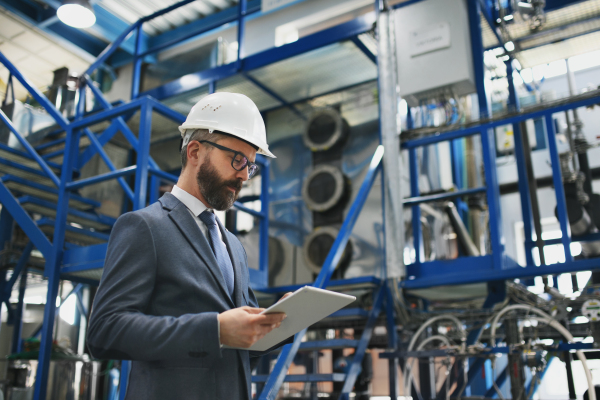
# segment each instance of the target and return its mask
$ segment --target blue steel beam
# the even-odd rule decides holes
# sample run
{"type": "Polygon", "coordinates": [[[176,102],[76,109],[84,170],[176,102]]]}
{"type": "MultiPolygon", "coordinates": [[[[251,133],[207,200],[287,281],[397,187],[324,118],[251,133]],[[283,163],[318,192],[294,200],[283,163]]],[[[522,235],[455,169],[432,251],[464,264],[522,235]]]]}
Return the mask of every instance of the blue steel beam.
{"type": "Polygon", "coordinates": [[[46,237],[27,213],[21,206],[18,201],[6,187],[3,183],[0,182],[0,202],[3,206],[3,210],[6,208],[15,221],[23,230],[36,247],[41,251],[45,258],[50,257],[53,252],[52,245],[46,237]]]}
{"type": "Polygon", "coordinates": [[[490,255],[478,257],[464,257],[454,260],[442,260],[420,263],[418,270],[415,264],[407,265],[408,276],[415,276],[415,279],[400,282],[400,286],[407,289],[427,288],[435,286],[463,284],[527,278],[543,275],[568,273],[573,272],[600,269],[597,259],[587,259],[549,265],[541,267],[532,266],[521,267],[513,261],[510,264],[505,256],[504,261],[505,269],[492,269],[492,260],[490,255]]]}
{"type": "Polygon", "coordinates": [[[117,178],[130,175],[135,173],[137,169],[137,165],[133,165],[128,167],[111,172],[71,182],[66,185],[66,189],[70,191],[74,191],[86,186],[117,178]]]}

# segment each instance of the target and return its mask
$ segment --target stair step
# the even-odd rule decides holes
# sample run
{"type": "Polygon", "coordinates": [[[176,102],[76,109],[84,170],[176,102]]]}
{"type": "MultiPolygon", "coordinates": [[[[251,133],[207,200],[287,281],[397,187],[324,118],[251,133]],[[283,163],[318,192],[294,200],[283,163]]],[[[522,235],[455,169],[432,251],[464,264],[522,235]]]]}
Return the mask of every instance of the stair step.
{"type": "Polygon", "coordinates": [[[0,159],[0,173],[11,175],[48,186],[53,186],[53,183],[41,170],[28,167],[20,164],[16,162],[1,158],[0,159]]]}
{"type": "MultiPolygon", "coordinates": [[[[39,153],[47,159],[50,159],[57,163],[61,163],[64,155],[64,148],[65,142],[64,138],[51,142],[49,142],[50,146],[42,147],[42,145],[37,148],[40,148],[39,153]]],[[[79,149],[82,150],[90,146],[91,143],[89,138],[85,135],[80,138],[79,144],[79,149]]]]}
{"type": "MultiPolygon", "coordinates": [[[[41,167],[28,153],[12,148],[0,143],[0,158],[14,162],[30,168],[35,169],[41,171],[41,167]]],[[[61,166],[55,163],[46,161],[47,163],[54,172],[58,175],[60,174],[61,166]]]]}
{"type": "MultiPolygon", "coordinates": [[[[14,176],[7,176],[1,179],[8,189],[27,195],[31,195],[39,198],[53,202],[58,202],[58,191],[55,187],[43,185],[39,183],[30,181],[14,176]]],[[[88,210],[93,208],[100,207],[100,203],[96,201],[79,196],[71,193],[68,206],[82,210],[88,210]]]]}
{"type": "MultiPolygon", "coordinates": [[[[71,223],[76,223],[89,228],[93,228],[102,231],[108,230],[113,226],[116,221],[114,218],[73,209],[69,209],[67,217],[67,221],[71,223]]],[[[18,199],[23,208],[28,211],[38,213],[47,217],[54,218],[56,217],[56,204],[37,198],[30,196],[24,196],[18,199]]]]}
{"type": "Polygon", "coordinates": [[[359,340],[347,339],[332,339],[330,340],[324,340],[303,342],[300,344],[299,351],[305,351],[325,349],[334,349],[351,348],[355,348],[359,345],[359,340]]]}
{"type": "MultiPolygon", "coordinates": [[[[284,381],[287,382],[344,382],[345,380],[346,374],[342,373],[334,373],[332,374],[302,374],[286,375],[284,381]]],[[[267,381],[269,375],[253,375],[252,378],[252,382],[263,383],[267,381]]]]}
{"type": "MultiPolygon", "coordinates": [[[[92,231],[76,227],[70,225],[66,225],[65,236],[66,241],[77,244],[86,245],[90,245],[104,243],[108,241],[110,235],[104,233],[92,231]]],[[[47,218],[42,218],[36,223],[45,234],[54,235],[55,222],[53,219],[47,218]]]]}

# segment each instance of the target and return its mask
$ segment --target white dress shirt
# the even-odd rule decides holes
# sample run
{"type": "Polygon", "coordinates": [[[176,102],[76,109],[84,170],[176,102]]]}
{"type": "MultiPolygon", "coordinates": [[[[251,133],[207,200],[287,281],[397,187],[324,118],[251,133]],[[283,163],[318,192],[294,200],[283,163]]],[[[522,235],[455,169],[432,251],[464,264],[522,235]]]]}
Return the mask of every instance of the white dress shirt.
{"type": "MultiPolygon", "coordinates": [[[[199,199],[192,195],[187,192],[176,185],[174,186],[171,192],[172,196],[173,195],[185,205],[190,213],[193,217],[196,223],[204,235],[208,240],[208,227],[200,220],[199,215],[203,212],[208,209],[199,199]]],[[[223,241],[222,234],[219,228],[218,231],[219,238],[223,241]]],[[[218,219],[218,217],[215,213],[215,218],[218,219]]],[[[213,211],[210,208],[209,211],[213,211]]]]}

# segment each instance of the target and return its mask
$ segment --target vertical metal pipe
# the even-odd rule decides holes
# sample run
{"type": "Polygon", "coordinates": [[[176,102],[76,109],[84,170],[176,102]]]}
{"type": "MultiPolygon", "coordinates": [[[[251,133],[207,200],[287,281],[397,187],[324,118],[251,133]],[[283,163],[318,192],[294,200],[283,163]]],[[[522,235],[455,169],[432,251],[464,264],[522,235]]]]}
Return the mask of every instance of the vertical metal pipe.
{"type": "MultiPolygon", "coordinates": [[[[25,305],[24,304],[24,297],[26,288],[27,280],[27,268],[26,266],[22,269],[19,285],[19,291],[18,300],[13,328],[12,348],[11,351],[12,354],[20,353],[22,350],[22,325],[25,305]]],[[[30,252],[33,246],[29,247],[25,250],[30,252]]]]}
{"type": "MultiPolygon", "coordinates": [[[[419,264],[424,261],[423,246],[421,238],[421,221],[420,223],[421,213],[419,204],[412,206],[412,220],[413,242],[415,253],[415,264],[419,264]]],[[[409,156],[411,192],[411,197],[418,197],[420,194],[418,183],[419,174],[417,153],[415,148],[409,148],[409,156]]]]}
{"type": "Polygon", "coordinates": [[[260,234],[259,241],[260,250],[259,255],[259,265],[261,286],[268,287],[269,271],[268,263],[269,249],[269,198],[270,176],[270,161],[264,157],[264,162],[261,168],[261,193],[260,197],[261,201],[261,212],[262,216],[260,220],[260,225],[259,230],[260,234]]]}
{"type": "Polygon", "coordinates": [[[555,193],[557,202],[557,212],[562,235],[561,239],[564,249],[566,263],[571,262],[573,259],[570,248],[571,238],[571,234],[566,205],[565,193],[562,180],[562,175],[559,158],[554,127],[554,123],[551,113],[545,117],[545,118],[549,152],[551,165],[553,173],[553,181],[555,189],[555,193]]]}
{"type": "Polygon", "coordinates": [[[539,206],[539,202],[537,192],[537,181],[534,175],[533,166],[531,156],[531,151],[526,123],[523,121],[520,125],[523,147],[523,151],[525,156],[525,160],[529,189],[533,222],[536,235],[536,244],[538,248],[540,261],[540,265],[545,265],[544,244],[542,237],[541,214],[539,206]]]}
{"type": "MultiPolygon", "coordinates": [[[[529,188],[529,183],[524,151],[523,138],[519,124],[515,123],[513,127],[514,148],[518,175],[518,185],[520,198],[522,218],[524,226],[526,266],[533,266],[534,264],[532,252],[534,245],[532,238],[533,231],[532,228],[532,209],[529,188]]],[[[505,62],[507,75],[509,94],[507,105],[509,109],[513,107],[516,112],[520,111],[520,106],[513,78],[513,73],[512,58],[505,62]]]]}
{"type": "MultiPolygon", "coordinates": [[[[379,115],[382,143],[385,149],[383,161],[384,169],[382,176],[385,186],[384,206],[386,219],[385,229],[386,245],[386,260],[387,276],[402,277],[406,275],[403,256],[404,246],[404,232],[401,177],[402,161],[402,153],[400,149],[400,138],[397,124],[398,94],[396,48],[393,11],[379,11],[377,23],[378,51],[377,58],[379,97],[379,115]]],[[[378,11],[381,4],[376,4],[378,11]]]]}
{"type": "MultiPolygon", "coordinates": [[[[503,264],[504,246],[504,241],[501,220],[500,195],[498,186],[496,166],[495,162],[496,154],[494,135],[492,130],[489,129],[481,132],[482,150],[482,154],[486,183],[486,189],[487,201],[489,209],[489,218],[490,236],[492,251],[494,269],[502,269],[503,264]]],[[[489,108],[485,86],[485,67],[483,57],[484,50],[481,29],[480,17],[481,7],[478,0],[468,0],[469,26],[474,67],[475,83],[477,91],[480,116],[482,118],[486,118],[490,116],[489,108]]]]}
{"type": "Polygon", "coordinates": [[[241,64],[242,60],[245,55],[244,48],[245,22],[245,16],[247,12],[247,0],[239,0],[238,28],[237,33],[238,47],[237,56],[237,60],[238,68],[241,69],[241,64]]]}
{"type": "Polygon", "coordinates": [[[566,370],[568,386],[569,395],[569,399],[573,400],[577,399],[574,383],[574,378],[572,368],[572,354],[568,351],[563,351],[563,357],[565,361],[566,370]]]}
{"type": "Polygon", "coordinates": [[[212,94],[216,92],[217,81],[210,81],[208,85],[208,90],[209,94],[212,94]]]}
{"type": "Polygon", "coordinates": [[[132,81],[131,96],[131,100],[135,99],[139,96],[141,81],[141,70],[143,59],[143,57],[140,57],[142,43],[143,37],[142,32],[142,28],[143,24],[139,24],[136,28],[136,40],[134,56],[133,71],[132,81]]]}

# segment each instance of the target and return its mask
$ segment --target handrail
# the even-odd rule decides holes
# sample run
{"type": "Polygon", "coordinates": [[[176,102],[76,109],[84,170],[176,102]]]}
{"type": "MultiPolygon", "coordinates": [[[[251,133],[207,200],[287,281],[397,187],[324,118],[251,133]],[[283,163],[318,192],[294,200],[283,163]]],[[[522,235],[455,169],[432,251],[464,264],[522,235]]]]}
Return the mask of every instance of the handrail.
{"type": "Polygon", "coordinates": [[[10,120],[2,110],[0,110],[0,120],[6,124],[10,130],[15,136],[19,142],[27,151],[38,164],[39,164],[43,171],[54,184],[55,186],[60,187],[60,180],[55,174],[45,161],[35,150],[31,145],[16,129],[10,120]]]}

